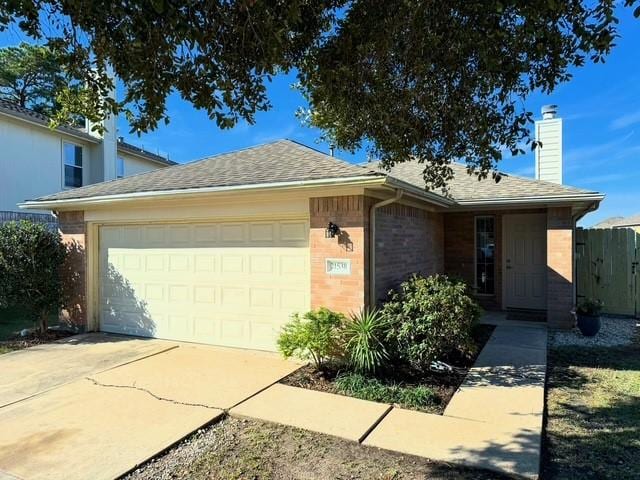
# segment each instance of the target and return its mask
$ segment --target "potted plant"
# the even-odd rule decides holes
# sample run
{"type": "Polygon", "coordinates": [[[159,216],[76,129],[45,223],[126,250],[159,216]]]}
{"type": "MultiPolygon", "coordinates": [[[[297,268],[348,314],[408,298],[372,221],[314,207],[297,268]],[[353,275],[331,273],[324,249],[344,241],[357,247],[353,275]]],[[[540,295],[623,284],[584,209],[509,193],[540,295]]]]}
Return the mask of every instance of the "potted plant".
{"type": "Polygon", "coordinates": [[[584,336],[595,336],[599,331],[601,327],[601,322],[600,313],[604,304],[600,300],[586,299],[578,305],[576,310],[577,322],[578,327],[584,336]]]}

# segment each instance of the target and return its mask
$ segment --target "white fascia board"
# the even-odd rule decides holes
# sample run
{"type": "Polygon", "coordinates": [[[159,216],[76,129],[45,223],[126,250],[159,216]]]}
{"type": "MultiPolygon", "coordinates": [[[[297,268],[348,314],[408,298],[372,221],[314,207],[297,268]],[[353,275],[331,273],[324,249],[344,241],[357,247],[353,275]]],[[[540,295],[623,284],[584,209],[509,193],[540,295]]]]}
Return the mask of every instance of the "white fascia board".
{"type": "Polygon", "coordinates": [[[586,193],[584,194],[567,194],[543,196],[516,197],[506,198],[494,198],[482,200],[461,200],[456,202],[457,206],[464,207],[473,206],[473,207],[510,205],[531,204],[565,203],[580,202],[590,202],[603,200],[605,195],[597,193],[586,193]]]}
{"type": "Polygon", "coordinates": [[[102,204],[121,202],[139,199],[174,198],[189,197],[212,193],[272,190],[279,190],[300,189],[309,187],[336,186],[379,185],[385,183],[386,178],[382,176],[357,176],[359,177],[336,178],[288,182],[266,183],[251,185],[244,185],[186,189],[142,192],[138,192],[123,194],[95,196],[91,197],[44,201],[30,200],[17,205],[22,209],[54,209],[62,207],[81,207],[102,204]]]}

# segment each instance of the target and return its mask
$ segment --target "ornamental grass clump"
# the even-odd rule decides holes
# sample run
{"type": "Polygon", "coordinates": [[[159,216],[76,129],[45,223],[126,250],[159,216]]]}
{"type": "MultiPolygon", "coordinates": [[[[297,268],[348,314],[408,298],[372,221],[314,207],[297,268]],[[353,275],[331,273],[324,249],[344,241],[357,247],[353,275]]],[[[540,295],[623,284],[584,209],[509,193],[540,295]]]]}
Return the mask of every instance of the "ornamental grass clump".
{"type": "Polygon", "coordinates": [[[352,314],[350,319],[345,322],[342,329],[344,342],[344,347],[349,365],[355,372],[366,374],[374,374],[390,359],[384,341],[389,324],[378,309],[363,309],[356,314],[352,314]]]}

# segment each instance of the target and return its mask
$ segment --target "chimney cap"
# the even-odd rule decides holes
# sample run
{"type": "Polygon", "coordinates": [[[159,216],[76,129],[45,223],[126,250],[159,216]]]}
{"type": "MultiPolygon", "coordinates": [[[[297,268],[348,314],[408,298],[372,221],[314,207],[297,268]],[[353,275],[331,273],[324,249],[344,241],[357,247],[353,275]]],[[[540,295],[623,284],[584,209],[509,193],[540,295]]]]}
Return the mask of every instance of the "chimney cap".
{"type": "Polygon", "coordinates": [[[555,104],[550,104],[542,106],[541,111],[543,119],[551,119],[556,118],[558,109],[558,106],[555,104]]]}

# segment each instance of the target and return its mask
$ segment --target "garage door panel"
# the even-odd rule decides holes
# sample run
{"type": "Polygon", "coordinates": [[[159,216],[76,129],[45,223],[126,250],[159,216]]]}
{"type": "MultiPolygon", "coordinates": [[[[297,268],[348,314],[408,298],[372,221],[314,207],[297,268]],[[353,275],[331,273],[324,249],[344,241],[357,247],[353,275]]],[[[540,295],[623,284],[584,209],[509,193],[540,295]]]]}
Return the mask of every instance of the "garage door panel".
{"type": "Polygon", "coordinates": [[[199,224],[106,226],[101,228],[100,276],[101,328],[106,331],[247,348],[274,350],[277,333],[293,312],[309,310],[309,280],[308,222],[304,220],[280,221],[205,223],[199,224]]]}
{"type": "Polygon", "coordinates": [[[280,298],[280,306],[282,310],[290,312],[303,312],[309,309],[307,307],[310,302],[308,290],[306,291],[295,289],[281,289],[279,294],[280,298]]]}
{"type": "Polygon", "coordinates": [[[280,240],[285,243],[291,243],[303,246],[307,244],[308,228],[308,224],[304,221],[285,221],[280,223],[280,240]]]}

